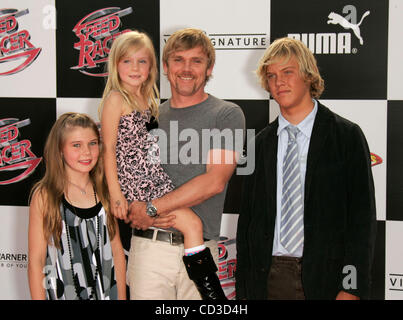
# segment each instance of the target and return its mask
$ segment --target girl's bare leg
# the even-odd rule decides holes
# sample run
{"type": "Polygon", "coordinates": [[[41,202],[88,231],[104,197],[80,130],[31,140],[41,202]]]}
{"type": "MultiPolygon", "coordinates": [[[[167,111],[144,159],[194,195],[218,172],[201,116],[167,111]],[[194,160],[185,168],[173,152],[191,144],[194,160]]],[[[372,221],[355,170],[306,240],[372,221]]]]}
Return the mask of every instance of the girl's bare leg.
{"type": "Polygon", "coordinates": [[[174,221],[175,223],[173,227],[177,229],[183,233],[184,237],[184,248],[186,249],[196,247],[204,244],[203,235],[203,226],[201,220],[191,209],[187,208],[179,209],[170,214],[177,216],[174,221]]]}

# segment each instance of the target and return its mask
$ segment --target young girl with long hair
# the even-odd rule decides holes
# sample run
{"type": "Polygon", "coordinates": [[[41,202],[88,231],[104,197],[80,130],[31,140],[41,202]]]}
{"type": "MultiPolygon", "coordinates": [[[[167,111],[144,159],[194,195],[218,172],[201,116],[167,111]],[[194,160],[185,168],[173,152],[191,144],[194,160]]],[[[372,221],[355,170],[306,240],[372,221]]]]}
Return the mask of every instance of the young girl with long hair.
{"type": "Polygon", "coordinates": [[[104,176],[102,161],[100,157],[100,135],[97,127],[93,120],[85,114],[73,113],[65,113],[57,119],[48,136],[44,151],[46,170],[44,177],[32,188],[29,215],[29,250],[28,273],[30,289],[32,299],[96,300],[126,298],[125,271],[125,257],[120,239],[117,221],[109,211],[109,194],[104,176]]]}
{"type": "MultiPolygon", "coordinates": [[[[149,161],[150,152],[155,145],[155,140],[147,130],[146,125],[152,117],[158,118],[158,105],[159,93],[156,85],[157,73],[157,62],[152,42],[146,34],[135,31],[122,34],[115,39],[110,51],[108,63],[108,78],[100,107],[102,135],[104,144],[104,162],[107,181],[109,186],[111,209],[114,215],[121,219],[126,219],[130,203],[134,201],[143,201],[147,202],[160,197],[174,189],[172,182],[161,166],[159,161],[149,161]]],[[[183,233],[184,241],[185,265],[190,278],[194,281],[203,299],[226,299],[216,273],[217,269],[209,249],[204,245],[202,221],[190,208],[184,208],[171,213],[173,227],[183,233]]],[[[133,276],[141,277],[141,270],[135,270],[135,259],[141,259],[140,255],[135,253],[132,246],[129,254],[128,273],[131,299],[141,297],[132,284],[133,276]]],[[[133,229],[133,236],[142,236],[143,232],[133,229]]],[[[158,230],[159,232],[173,233],[169,230],[158,230]]]]}

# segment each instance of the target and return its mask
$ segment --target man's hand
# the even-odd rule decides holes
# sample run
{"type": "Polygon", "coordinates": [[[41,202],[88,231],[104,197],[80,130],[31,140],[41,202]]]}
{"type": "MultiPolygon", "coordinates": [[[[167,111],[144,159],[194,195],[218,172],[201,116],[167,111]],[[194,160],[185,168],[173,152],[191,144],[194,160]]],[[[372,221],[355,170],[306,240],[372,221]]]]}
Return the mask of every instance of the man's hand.
{"type": "Polygon", "coordinates": [[[133,228],[145,230],[152,226],[154,222],[154,218],[150,217],[146,214],[146,203],[144,202],[140,202],[136,201],[132,203],[131,203],[129,207],[129,213],[126,219],[125,220],[126,223],[130,223],[130,226],[133,228]]]}
{"type": "Polygon", "coordinates": [[[336,297],[336,300],[360,300],[360,298],[359,297],[348,293],[344,291],[340,291],[336,297]]]}

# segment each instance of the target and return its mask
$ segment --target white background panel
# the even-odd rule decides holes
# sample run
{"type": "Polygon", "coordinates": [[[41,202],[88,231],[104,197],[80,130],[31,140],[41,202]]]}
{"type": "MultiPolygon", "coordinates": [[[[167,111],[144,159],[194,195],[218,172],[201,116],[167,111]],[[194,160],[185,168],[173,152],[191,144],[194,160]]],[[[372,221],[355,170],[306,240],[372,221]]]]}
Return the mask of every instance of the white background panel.
{"type": "MultiPolygon", "coordinates": [[[[180,28],[189,27],[196,27],[202,29],[210,36],[219,34],[225,36],[215,36],[219,38],[232,39],[236,42],[235,38],[244,37],[239,35],[246,35],[259,34],[259,38],[264,36],[266,47],[269,43],[270,13],[270,1],[262,0],[254,0],[252,6],[250,2],[239,0],[209,0],[203,1],[203,6],[199,1],[191,0],[179,0],[175,1],[160,1],[161,19],[160,23],[161,33],[161,56],[163,51],[164,35],[169,35],[180,28]]],[[[222,99],[261,99],[266,96],[264,92],[258,85],[254,72],[258,61],[265,51],[257,48],[252,50],[216,50],[216,62],[212,78],[207,85],[206,91],[222,99]]],[[[170,88],[165,76],[161,78],[161,98],[170,98],[170,88]]],[[[220,48],[230,49],[232,45],[226,45],[220,48]]]]}
{"type": "Polygon", "coordinates": [[[56,114],[57,118],[64,113],[68,112],[72,112],[85,113],[92,117],[93,121],[99,122],[98,112],[98,108],[101,101],[101,99],[93,98],[57,98],[56,107],[57,107],[56,114]]]}
{"type": "Polygon", "coordinates": [[[386,254],[385,279],[385,299],[390,300],[403,300],[403,255],[402,246],[403,222],[399,221],[386,221],[386,249],[385,247],[386,254]]]}
{"type": "Polygon", "coordinates": [[[388,100],[403,100],[403,83],[402,79],[403,69],[403,65],[402,61],[403,55],[403,30],[402,26],[403,16],[403,0],[389,0],[390,5],[389,10],[389,29],[388,68],[388,100]]]}
{"type": "MultiPolygon", "coordinates": [[[[4,76],[0,76],[0,96],[15,97],[56,97],[56,45],[54,25],[51,23],[54,18],[54,1],[50,0],[2,0],[0,4],[0,8],[11,8],[21,10],[29,9],[29,13],[20,17],[16,18],[19,27],[16,32],[24,30],[28,31],[30,36],[29,42],[37,48],[42,48],[37,58],[25,69],[15,74],[4,76]]],[[[9,62],[0,64],[0,72],[4,72],[12,69],[12,65],[16,67],[20,60],[9,63],[9,62]]]]}
{"type": "Polygon", "coordinates": [[[28,229],[28,207],[20,207],[0,206],[1,215],[0,234],[0,282],[1,286],[0,295],[0,300],[25,299],[30,299],[27,271],[27,261],[22,256],[28,257],[28,245],[27,241],[28,229]],[[9,254],[20,255],[17,259],[10,258],[9,254]]]}
{"type": "Polygon", "coordinates": [[[237,228],[236,229],[238,218],[238,214],[226,214],[224,213],[222,217],[222,222],[220,232],[220,236],[224,236],[230,238],[235,238],[236,234],[237,228]]]}

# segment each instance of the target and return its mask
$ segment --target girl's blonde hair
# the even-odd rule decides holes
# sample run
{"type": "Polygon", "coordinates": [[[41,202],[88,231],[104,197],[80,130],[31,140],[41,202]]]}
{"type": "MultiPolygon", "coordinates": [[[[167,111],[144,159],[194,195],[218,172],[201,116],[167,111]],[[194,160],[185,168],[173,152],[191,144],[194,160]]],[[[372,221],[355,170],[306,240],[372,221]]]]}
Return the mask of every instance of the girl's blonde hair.
{"type": "Polygon", "coordinates": [[[318,99],[324,90],[324,81],[320,75],[315,57],[305,44],[299,40],[297,40],[285,37],[275,40],[266,50],[263,56],[259,62],[258,68],[256,72],[259,78],[261,85],[265,90],[269,91],[267,79],[267,66],[280,60],[284,59],[286,63],[291,57],[295,57],[299,65],[299,71],[306,81],[310,83],[310,93],[312,98],[318,99]]]}
{"type": "MultiPolygon", "coordinates": [[[[43,228],[46,241],[50,244],[52,237],[56,247],[60,248],[60,241],[62,230],[62,218],[60,208],[64,192],[67,188],[67,180],[64,162],[62,152],[67,133],[78,127],[92,129],[96,135],[100,146],[100,155],[102,151],[102,147],[100,143],[100,134],[97,126],[93,120],[86,114],[74,113],[70,112],[62,115],[55,122],[49,134],[45,145],[43,158],[45,162],[46,170],[43,178],[35,184],[31,191],[30,199],[34,193],[37,193],[43,201],[43,228]]],[[[90,178],[95,188],[97,194],[108,216],[107,222],[109,234],[111,239],[116,235],[116,223],[114,218],[109,209],[109,194],[103,169],[102,157],[100,157],[94,167],[90,172],[90,178]]]]}
{"type": "Polygon", "coordinates": [[[120,92],[122,96],[132,110],[142,110],[135,96],[123,88],[118,72],[118,63],[129,51],[133,49],[137,51],[146,48],[148,52],[150,60],[150,70],[148,79],[143,84],[141,88],[141,94],[148,102],[151,113],[156,119],[158,116],[158,109],[159,91],[156,84],[158,74],[157,63],[154,47],[150,38],[144,33],[136,31],[129,31],[118,36],[113,42],[109,55],[107,65],[108,79],[103,94],[101,104],[99,108],[99,117],[101,118],[102,109],[104,101],[109,95],[111,91],[116,91],[120,92]]]}

